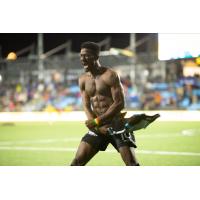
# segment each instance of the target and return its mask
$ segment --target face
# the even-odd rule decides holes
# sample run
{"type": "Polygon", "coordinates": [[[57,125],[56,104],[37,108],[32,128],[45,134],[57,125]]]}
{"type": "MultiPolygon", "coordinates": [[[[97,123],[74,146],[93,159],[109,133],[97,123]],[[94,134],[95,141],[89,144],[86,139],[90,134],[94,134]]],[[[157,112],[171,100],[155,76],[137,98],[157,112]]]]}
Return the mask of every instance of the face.
{"type": "Polygon", "coordinates": [[[97,59],[93,53],[92,50],[84,48],[82,48],[80,53],[80,57],[81,63],[84,67],[84,69],[87,73],[87,71],[91,71],[94,67],[97,59]]]}

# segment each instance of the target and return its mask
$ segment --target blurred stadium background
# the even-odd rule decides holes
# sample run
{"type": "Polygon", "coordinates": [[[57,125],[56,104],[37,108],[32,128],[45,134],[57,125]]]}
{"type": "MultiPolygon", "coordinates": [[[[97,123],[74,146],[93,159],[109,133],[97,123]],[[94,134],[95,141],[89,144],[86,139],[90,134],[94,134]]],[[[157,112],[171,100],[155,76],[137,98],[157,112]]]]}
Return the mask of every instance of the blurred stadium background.
{"type": "MultiPolygon", "coordinates": [[[[163,111],[164,121],[157,121],[146,130],[136,133],[138,144],[138,156],[142,165],[200,165],[200,127],[199,123],[200,97],[200,34],[168,34],[146,33],[124,33],[66,34],[15,34],[0,34],[0,165],[68,165],[73,156],[81,138],[86,131],[84,124],[76,121],[81,121],[82,102],[78,85],[78,77],[83,71],[79,59],[80,44],[85,41],[95,41],[101,46],[101,55],[100,60],[102,65],[111,67],[119,73],[124,88],[126,105],[126,110],[136,112],[154,113],[163,111]],[[66,117],[64,114],[75,113],[75,117],[66,117]]],[[[118,154],[110,146],[107,153],[101,153],[91,161],[88,165],[123,165],[118,154]]]]}

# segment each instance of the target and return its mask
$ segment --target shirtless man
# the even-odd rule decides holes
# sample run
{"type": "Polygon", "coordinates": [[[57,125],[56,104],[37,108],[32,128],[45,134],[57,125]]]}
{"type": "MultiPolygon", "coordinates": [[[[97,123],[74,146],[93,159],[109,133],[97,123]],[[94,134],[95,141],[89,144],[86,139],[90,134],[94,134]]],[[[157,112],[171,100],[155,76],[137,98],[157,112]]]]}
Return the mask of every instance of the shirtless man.
{"type": "Polygon", "coordinates": [[[121,84],[120,79],[116,72],[109,68],[104,67],[100,65],[99,58],[99,54],[100,50],[99,46],[95,43],[91,42],[86,42],[81,45],[80,59],[85,71],[85,72],[79,79],[79,85],[81,92],[83,104],[84,109],[87,116],[85,123],[89,130],[87,134],[83,137],[81,141],[74,159],[71,164],[73,166],[81,166],[86,165],[89,160],[99,151],[105,151],[105,150],[110,142],[113,145],[121,155],[122,158],[125,164],[131,166],[138,166],[139,164],[136,159],[134,152],[134,148],[136,148],[134,135],[130,133],[122,135],[110,135],[107,128],[112,126],[112,130],[118,131],[124,129],[124,124],[120,122],[123,116],[121,111],[124,107],[124,96],[123,89],[121,84]]]}

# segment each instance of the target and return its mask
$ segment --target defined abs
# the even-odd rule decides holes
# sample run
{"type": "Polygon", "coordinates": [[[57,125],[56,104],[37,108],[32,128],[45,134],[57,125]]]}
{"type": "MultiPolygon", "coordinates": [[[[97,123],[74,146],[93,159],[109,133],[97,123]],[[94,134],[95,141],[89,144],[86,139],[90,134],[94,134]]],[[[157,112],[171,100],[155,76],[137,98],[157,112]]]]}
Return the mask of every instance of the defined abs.
{"type": "Polygon", "coordinates": [[[93,107],[93,112],[94,110],[95,114],[100,115],[106,112],[110,106],[111,106],[113,102],[111,98],[102,96],[96,96],[91,98],[91,102],[93,107]]]}

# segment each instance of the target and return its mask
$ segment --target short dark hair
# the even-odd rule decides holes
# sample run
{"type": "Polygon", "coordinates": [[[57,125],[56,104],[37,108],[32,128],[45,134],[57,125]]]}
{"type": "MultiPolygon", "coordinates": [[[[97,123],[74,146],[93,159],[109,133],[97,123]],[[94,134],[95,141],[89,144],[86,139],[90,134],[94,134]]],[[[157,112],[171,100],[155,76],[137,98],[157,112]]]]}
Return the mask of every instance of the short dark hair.
{"type": "Polygon", "coordinates": [[[98,57],[100,52],[100,48],[98,44],[93,42],[88,41],[81,44],[81,49],[84,48],[92,50],[97,57],[98,57]]]}

